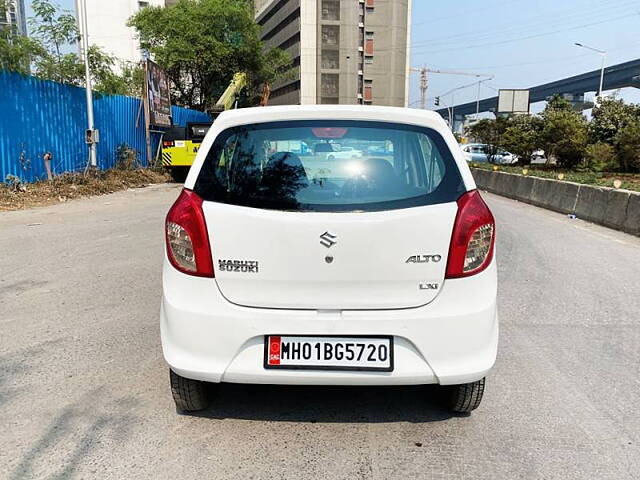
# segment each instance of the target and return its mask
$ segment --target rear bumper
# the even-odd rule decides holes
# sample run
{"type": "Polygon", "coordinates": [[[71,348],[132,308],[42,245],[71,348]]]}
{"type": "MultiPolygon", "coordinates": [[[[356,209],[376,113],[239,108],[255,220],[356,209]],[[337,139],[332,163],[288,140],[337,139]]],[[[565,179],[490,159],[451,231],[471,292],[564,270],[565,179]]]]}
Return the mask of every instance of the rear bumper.
{"type": "Polygon", "coordinates": [[[470,278],[447,280],[437,298],[425,307],[397,310],[376,310],[321,312],[313,310],[295,310],[248,308],[229,303],[220,293],[214,280],[188,276],[176,271],[165,259],[163,278],[163,296],[160,316],[163,353],[170,368],[184,377],[213,382],[327,385],[360,385],[455,384],[471,382],[483,378],[495,362],[498,339],[498,319],[496,305],[497,285],[495,259],[485,271],[470,278]],[[334,335],[394,335],[395,367],[393,372],[313,371],[309,370],[267,370],[263,368],[263,338],[269,334],[334,335]]]}

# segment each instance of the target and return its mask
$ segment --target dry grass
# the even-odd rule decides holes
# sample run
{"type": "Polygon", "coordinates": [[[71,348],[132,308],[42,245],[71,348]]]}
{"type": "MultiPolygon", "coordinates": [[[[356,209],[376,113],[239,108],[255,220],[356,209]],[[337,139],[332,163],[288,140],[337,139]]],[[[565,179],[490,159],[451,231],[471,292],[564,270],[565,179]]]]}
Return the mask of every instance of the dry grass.
{"type": "Polygon", "coordinates": [[[0,211],[16,210],[64,202],[76,198],[106,194],[130,188],[138,188],[150,185],[170,181],[170,177],[163,171],[147,169],[122,170],[117,169],[84,173],[69,173],[57,176],[51,181],[41,181],[29,184],[18,184],[0,183],[0,211]]]}

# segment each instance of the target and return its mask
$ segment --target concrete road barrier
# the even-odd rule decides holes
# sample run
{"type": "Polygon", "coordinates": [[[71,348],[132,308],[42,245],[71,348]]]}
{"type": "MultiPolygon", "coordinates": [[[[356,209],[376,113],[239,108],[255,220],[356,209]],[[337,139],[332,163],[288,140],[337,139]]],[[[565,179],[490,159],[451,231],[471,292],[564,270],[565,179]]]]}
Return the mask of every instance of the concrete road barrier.
{"type": "Polygon", "coordinates": [[[586,185],[563,181],[539,178],[497,171],[491,171],[479,169],[471,169],[478,187],[493,193],[552,210],[568,214],[575,214],[578,218],[636,235],[640,237],[640,193],[624,190],[586,185]]]}
{"type": "Polygon", "coordinates": [[[629,202],[627,208],[627,212],[624,224],[623,225],[623,230],[629,233],[640,236],[640,195],[636,194],[629,196],[629,202]]]}

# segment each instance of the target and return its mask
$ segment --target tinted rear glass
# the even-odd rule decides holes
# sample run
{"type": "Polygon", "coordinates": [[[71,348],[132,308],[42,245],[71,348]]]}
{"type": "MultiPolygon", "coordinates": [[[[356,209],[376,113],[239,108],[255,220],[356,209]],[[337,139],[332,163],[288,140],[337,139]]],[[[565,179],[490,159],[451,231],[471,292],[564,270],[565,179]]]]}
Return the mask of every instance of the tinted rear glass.
{"type": "Polygon", "coordinates": [[[463,182],[452,155],[441,136],[433,129],[383,122],[343,121],[287,121],[247,125],[231,128],[218,135],[206,158],[195,185],[195,190],[204,200],[258,208],[300,211],[377,211],[450,202],[455,201],[464,191],[463,182]]]}

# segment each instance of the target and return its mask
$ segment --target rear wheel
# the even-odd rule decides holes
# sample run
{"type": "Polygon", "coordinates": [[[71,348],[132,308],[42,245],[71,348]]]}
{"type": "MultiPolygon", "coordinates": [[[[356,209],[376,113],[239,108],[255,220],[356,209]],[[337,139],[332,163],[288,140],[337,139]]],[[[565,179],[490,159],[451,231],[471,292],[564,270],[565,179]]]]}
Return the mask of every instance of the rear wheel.
{"type": "Polygon", "coordinates": [[[208,407],[210,403],[210,396],[209,385],[203,382],[183,377],[170,370],[170,379],[171,389],[174,401],[178,410],[183,411],[195,411],[202,410],[208,407]]]}
{"type": "Polygon", "coordinates": [[[189,169],[184,167],[171,167],[170,170],[170,174],[173,180],[178,183],[183,183],[186,179],[189,169]]]}
{"type": "Polygon", "coordinates": [[[483,396],[485,385],[485,378],[480,379],[482,380],[470,383],[451,386],[449,388],[448,406],[453,412],[464,413],[469,413],[477,408],[480,404],[483,396]]]}

